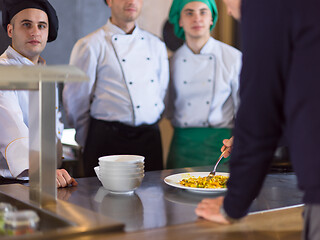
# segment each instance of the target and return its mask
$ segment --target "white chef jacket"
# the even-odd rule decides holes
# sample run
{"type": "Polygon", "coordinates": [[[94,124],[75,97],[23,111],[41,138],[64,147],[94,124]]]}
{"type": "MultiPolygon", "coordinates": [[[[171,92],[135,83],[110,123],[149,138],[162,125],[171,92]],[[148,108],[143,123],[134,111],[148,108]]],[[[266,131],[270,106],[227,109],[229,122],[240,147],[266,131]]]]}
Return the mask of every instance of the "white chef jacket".
{"type": "MultiPolygon", "coordinates": [[[[28,91],[13,91],[0,91],[0,153],[0,175],[9,178],[15,178],[25,170],[29,169],[29,156],[28,123],[28,106],[29,96],[28,91]]],[[[17,52],[11,47],[9,46],[5,52],[0,57],[0,65],[34,65],[33,62],[23,56],[17,52]]],[[[56,133],[59,138],[61,138],[63,128],[63,124],[59,120],[61,114],[56,107],[57,122],[56,123],[56,133]]],[[[40,57],[39,64],[45,64],[44,60],[40,57]]],[[[28,177],[23,177],[20,179],[28,179],[28,177]]],[[[57,101],[55,106],[58,106],[57,101]]]]}
{"type": "Polygon", "coordinates": [[[239,104],[239,96],[238,92],[239,86],[239,78],[241,67],[241,52],[234,48],[211,37],[201,50],[200,54],[194,54],[189,47],[185,44],[178,49],[170,60],[170,73],[171,79],[168,100],[168,117],[174,126],[183,128],[190,127],[204,127],[227,128],[232,128],[234,123],[234,117],[239,104]]]}
{"type": "Polygon", "coordinates": [[[70,64],[74,65],[86,72],[90,79],[89,82],[81,83],[66,83],[63,93],[64,105],[70,125],[76,128],[76,141],[82,146],[84,146],[88,129],[88,122],[91,116],[96,119],[108,121],[119,121],[125,124],[133,126],[138,126],[142,124],[153,124],[159,120],[164,109],[164,99],[169,79],[169,66],[166,48],[164,43],[155,36],[143,30],[136,26],[132,34],[126,34],[123,30],[112,24],[109,18],[106,25],[78,41],[75,45],[71,54],[70,64]]]}

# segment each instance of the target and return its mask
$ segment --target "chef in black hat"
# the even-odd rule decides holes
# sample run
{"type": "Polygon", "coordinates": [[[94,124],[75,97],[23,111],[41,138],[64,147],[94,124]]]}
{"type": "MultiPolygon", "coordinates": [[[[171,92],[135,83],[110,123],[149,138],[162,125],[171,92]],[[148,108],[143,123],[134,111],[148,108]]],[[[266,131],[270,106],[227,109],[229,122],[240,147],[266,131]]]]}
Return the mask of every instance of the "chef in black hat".
{"type": "Polygon", "coordinates": [[[25,1],[19,0],[2,0],[4,1],[3,5],[2,14],[2,24],[5,30],[7,31],[7,26],[11,21],[14,16],[21,11],[25,9],[33,8],[34,9],[38,9],[44,11],[47,15],[50,27],[49,30],[48,42],[54,41],[57,37],[58,30],[59,24],[55,9],[52,6],[47,0],[29,0],[25,1]]]}
{"type": "MultiPolygon", "coordinates": [[[[58,29],[58,19],[54,9],[47,0],[4,0],[2,8],[3,26],[9,36],[12,40],[12,44],[7,49],[0,57],[0,65],[30,65],[45,64],[45,60],[39,56],[43,50],[48,42],[56,40],[58,29]]],[[[29,166],[28,151],[29,151],[28,128],[28,91],[0,91],[0,131],[2,134],[0,140],[0,176],[7,178],[23,179],[27,178],[29,166]]],[[[63,169],[57,169],[57,187],[64,187],[70,185],[77,185],[76,181],[63,169]]],[[[57,122],[57,126],[61,128],[57,130],[57,134],[62,132],[63,125],[57,122]]]]}
{"type": "Polygon", "coordinates": [[[57,38],[58,28],[58,19],[55,11],[51,4],[46,0],[30,0],[26,1],[20,0],[3,0],[2,19],[2,23],[4,28],[8,35],[12,40],[12,47],[21,54],[28,58],[31,57],[31,59],[36,64],[33,60],[38,60],[40,54],[44,49],[47,42],[53,41],[57,38]],[[18,38],[13,37],[15,34],[19,34],[18,38]],[[40,20],[34,23],[33,19],[40,20]],[[37,32],[33,31],[37,28],[37,32]]]}

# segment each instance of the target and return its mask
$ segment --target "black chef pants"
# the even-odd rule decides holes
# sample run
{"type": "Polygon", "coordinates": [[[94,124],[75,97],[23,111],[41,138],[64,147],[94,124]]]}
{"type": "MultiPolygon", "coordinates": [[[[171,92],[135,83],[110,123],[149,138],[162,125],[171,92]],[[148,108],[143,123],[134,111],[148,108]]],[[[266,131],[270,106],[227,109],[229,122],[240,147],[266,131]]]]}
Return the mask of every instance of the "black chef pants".
{"type": "Polygon", "coordinates": [[[140,155],[145,156],[145,171],[162,170],[163,168],[162,146],[161,141],[160,132],[158,124],[148,125],[144,125],[136,127],[129,126],[119,122],[110,122],[91,118],[88,134],[84,150],[83,161],[85,177],[95,176],[94,167],[98,165],[98,157],[109,155],[124,154],[140,155]]]}

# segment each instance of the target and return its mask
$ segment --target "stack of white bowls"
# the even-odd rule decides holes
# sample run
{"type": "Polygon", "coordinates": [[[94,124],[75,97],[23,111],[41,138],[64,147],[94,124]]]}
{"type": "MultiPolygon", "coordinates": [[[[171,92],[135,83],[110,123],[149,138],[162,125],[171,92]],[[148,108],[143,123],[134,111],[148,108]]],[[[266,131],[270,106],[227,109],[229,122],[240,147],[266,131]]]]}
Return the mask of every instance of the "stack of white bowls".
{"type": "Polygon", "coordinates": [[[94,169],[99,179],[104,187],[111,192],[116,193],[126,193],[124,194],[132,193],[135,189],[139,187],[141,183],[144,176],[144,161],[145,157],[136,155],[113,155],[109,156],[99,157],[99,166],[95,167],[94,169]]]}

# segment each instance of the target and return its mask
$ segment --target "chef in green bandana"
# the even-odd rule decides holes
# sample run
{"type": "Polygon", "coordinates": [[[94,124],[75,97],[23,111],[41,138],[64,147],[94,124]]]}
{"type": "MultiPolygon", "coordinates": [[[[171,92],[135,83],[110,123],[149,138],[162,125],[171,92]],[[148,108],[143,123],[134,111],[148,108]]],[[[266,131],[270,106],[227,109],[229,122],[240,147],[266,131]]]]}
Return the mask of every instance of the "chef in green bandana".
{"type": "Polygon", "coordinates": [[[186,41],[174,54],[170,61],[171,80],[168,95],[167,115],[174,127],[174,133],[167,162],[167,168],[174,168],[213,165],[218,159],[223,139],[230,138],[235,116],[239,103],[238,93],[239,85],[239,77],[241,66],[241,53],[236,49],[213,38],[210,34],[217,21],[218,15],[216,4],[214,0],[174,0],[169,13],[169,20],[173,25],[176,36],[186,41]]]}

